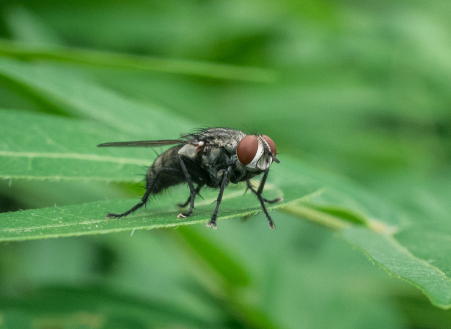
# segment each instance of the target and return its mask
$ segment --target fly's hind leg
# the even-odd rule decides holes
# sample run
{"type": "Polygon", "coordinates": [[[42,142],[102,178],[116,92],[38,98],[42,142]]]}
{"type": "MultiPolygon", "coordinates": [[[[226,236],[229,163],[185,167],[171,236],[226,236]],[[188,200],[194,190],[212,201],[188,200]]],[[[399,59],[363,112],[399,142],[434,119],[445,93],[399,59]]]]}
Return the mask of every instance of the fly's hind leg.
{"type": "Polygon", "coordinates": [[[195,189],[190,175],[186,167],[182,158],[182,156],[179,156],[180,163],[182,171],[188,184],[190,191],[190,196],[188,200],[185,205],[185,207],[188,203],[190,203],[190,207],[188,212],[186,213],[180,213],[177,218],[184,218],[188,217],[192,214],[194,207],[194,202],[196,194],[198,194],[199,191],[202,186],[200,185],[195,189]]]}
{"type": "MultiPolygon", "coordinates": [[[[191,199],[191,193],[190,195],[185,203],[182,204],[182,203],[177,204],[180,208],[184,208],[185,207],[190,203],[191,199]]],[[[201,189],[204,186],[202,185],[198,185],[196,189],[195,190],[195,194],[202,198],[200,194],[199,193],[201,189]]]]}
{"type": "Polygon", "coordinates": [[[140,202],[133,207],[129,210],[125,212],[120,214],[108,213],[106,217],[107,218],[120,218],[128,215],[132,213],[146,204],[150,195],[157,182],[158,179],[161,174],[170,173],[174,174],[173,173],[175,172],[179,174],[180,174],[180,171],[176,169],[172,168],[161,168],[156,175],[152,180],[150,183],[149,180],[146,184],[146,191],[140,202]]]}
{"type": "Polygon", "coordinates": [[[269,171],[267,170],[264,175],[260,183],[259,187],[257,191],[253,188],[251,182],[250,184],[249,178],[246,182],[247,184],[247,188],[249,189],[256,195],[260,202],[263,210],[269,222],[269,227],[272,229],[276,228],[275,227],[274,223],[266,208],[265,203],[273,203],[278,202],[283,200],[283,198],[278,198],[271,200],[269,200],[263,197],[262,194],[266,181],[269,171]]]}

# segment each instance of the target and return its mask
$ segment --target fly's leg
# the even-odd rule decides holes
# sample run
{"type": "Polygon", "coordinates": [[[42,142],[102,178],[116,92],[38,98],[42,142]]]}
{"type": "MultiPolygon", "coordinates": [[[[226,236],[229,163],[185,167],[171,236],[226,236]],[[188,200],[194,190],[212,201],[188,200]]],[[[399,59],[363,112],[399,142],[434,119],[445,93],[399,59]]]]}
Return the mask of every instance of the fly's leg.
{"type": "MultiPolygon", "coordinates": [[[[195,197],[198,192],[194,187],[191,177],[188,172],[181,156],[179,156],[179,158],[182,170],[187,182],[190,189],[190,197],[188,200],[190,203],[190,207],[188,213],[180,213],[177,218],[184,218],[188,217],[192,214],[194,207],[194,201],[195,197]]],[[[200,190],[200,186],[198,186],[199,191],[200,190]]]]}
{"type": "Polygon", "coordinates": [[[107,218],[120,218],[128,215],[132,213],[146,204],[153,188],[155,185],[160,175],[166,173],[170,172],[172,173],[176,172],[176,173],[180,174],[180,171],[176,169],[170,168],[162,168],[156,175],[153,179],[151,183],[147,182],[146,187],[146,191],[140,202],[133,207],[129,210],[125,212],[120,214],[108,213],[106,217],[107,218]]]}
{"type": "MultiPolygon", "coordinates": [[[[267,199],[262,196],[263,201],[270,204],[282,201],[284,199],[282,198],[277,198],[270,200],[267,199]]],[[[255,190],[249,180],[247,180],[247,188],[251,190],[253,193],[257,195],[258,192],[255,190]]]]}
{"type": "Polygon", "coordinates": [[[266,208],[265,203],[273,203],[278,202],[282,200],[282,198],[278,198],[271,200],[269,200],[263,197],[262,194],[267,178],[269,171],[267,170],[264,175],[260,183],[258,190],[256,192],[249,180],[246,180],[248,189],[249,189],[256,195],[260,202],[263,210],[269,222],[269,227],[274,230],[275,226],[274,223],[268,212],[266,208]]]}
{"type": "Polygon", "coordinates": [[[230,165],[227,170],[227,171],[224,172],[223,179],[220,189],[219,195],[218,196],[215,210],[212,216],[210,221],[205,225],[208,227],[213,227],[213,229],[217,229],[216,221],[219,208],[220,204],[221,203],[224,190],[227,184],[227,181],[228,175],[231,171],[232,167],[230,165]]]}
{"type": "MultiPolygon", "coordinates": [[[[191,198],[191,193],[190,195],[185,203],[181,204],[182,203],[176,204],[181,208],[183,208],[187,206],[190,202],[191,198]]],[[[195,190],[195,194],[202,198],[199,193],[202,187],[202,185],[198,185],[196,189],[195,190]]]]}

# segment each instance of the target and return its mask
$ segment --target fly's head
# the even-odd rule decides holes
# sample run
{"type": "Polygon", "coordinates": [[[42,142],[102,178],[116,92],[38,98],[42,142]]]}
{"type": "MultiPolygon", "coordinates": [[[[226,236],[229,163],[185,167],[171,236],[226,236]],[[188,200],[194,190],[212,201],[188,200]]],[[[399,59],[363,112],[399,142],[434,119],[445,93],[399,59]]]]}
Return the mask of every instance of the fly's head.
{"type": "Polygon", "coordinates": [[[250,171],[265,171],[270,167],[273,161],[279,164],[279,160],[275,157],[277,152],[275,144],[272,139],[265,135],[247,135],[242,138],[237,147],[237,156],[239,161],[244,168],[250,171]]]}

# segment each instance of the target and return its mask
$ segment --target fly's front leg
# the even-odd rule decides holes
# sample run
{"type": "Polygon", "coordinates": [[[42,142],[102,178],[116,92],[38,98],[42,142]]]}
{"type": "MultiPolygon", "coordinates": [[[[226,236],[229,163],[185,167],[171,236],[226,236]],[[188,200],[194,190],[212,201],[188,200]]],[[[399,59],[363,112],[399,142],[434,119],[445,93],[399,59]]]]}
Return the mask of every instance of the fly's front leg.
{"type": "MultiPolygon", "coordinates": [[[[267,199],[262,196],[261,197],[264,201],[265,202],[270,204],[282,201],[284,199],[282,198],[277,198],[270,200],[267,199]]],[[[251,190],[254,194],[258,195],[258,191],[255,190],[252,185],[249,179],[246,181],[247,185],[247,189],[251,190]]],[[[262,183],[259,184],[262,185],[262,183]]],[[[261,196],[261,193],[260,194],[261,196]]]]}
{"type": "Polygon", "coordinates": [[[194,186],[190,176],[181,156],[179,156],[181,167],[187,182],[190,189],[190,197],[188,201],[190,202],[190,207],[188,213],[181,213],[176,217],[180,218],[184,218],[188,217],[192,214],[194,207],[194,200],[196,195],[199,191],[201,186],[197,186],[199,190],[194,189],[194,186]]]}
{"type": "Polygon", "coordinates": [[[263,210],[269,222],[269,226],[272,230],[273,229],[275,228],[274,223],[267,210],[265,204],[265,202],[269,203],[273,203],[281,201],[284,198],[278,198],[271,200],[269,200],[263,197],[262,194],[267,178],[269,171],[267,171],[269,170],[265,171],[264,175],[260,183],[258,190],[256,192],[249,180],[245,181],[247,182],[247,187],[256,195],[260,202],[263,210]]]}
{"type": "Polygon", "coordinates": [[[228,179],[228,175],[231,171],[232,167],[230,165],[227,170],[227,171],[224,172],[222,183],[220,189],[219,195],[218,196],[215,210],[212,216],[210,221],[205,225],[208,227],[213,227],[213,229],[217,229],[216,221],[219,208],[220,204],[221,203],[224,190],[227,184],[228,179]]]}

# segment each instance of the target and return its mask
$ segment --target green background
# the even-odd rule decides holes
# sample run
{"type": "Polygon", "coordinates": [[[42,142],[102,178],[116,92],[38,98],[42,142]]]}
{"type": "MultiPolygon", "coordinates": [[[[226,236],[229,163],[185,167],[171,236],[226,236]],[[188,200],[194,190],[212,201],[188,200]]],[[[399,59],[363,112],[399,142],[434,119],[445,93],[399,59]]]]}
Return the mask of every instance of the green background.
{"type": "Polygon", "coordinates": [[[183,1],[30,1],[0,1],[0,220],[0,328],[447,328],[451,327],[451,225],[449,221],[451,174],[451,3],[444,1],[183,1]],[[156,153],[149,149],[96,149],[98,143],[142,139],[172,139],[195,128],[221,126],[268,135],[276,142],[280,164],[273,164],[265,196],[285,198],[270,211],[278,229],[271,231],[256,199],[240,186],[227,189],[216,231],[206,228],[217,191],[204,191],[192,218],[177,221],[175,204],[187,198],[187,186],[177,187],[151,201],[147,208],[122,221],[104,219],[108,211],[122,211],[134,204],[143,193],[140,184],[156,153]]]}

